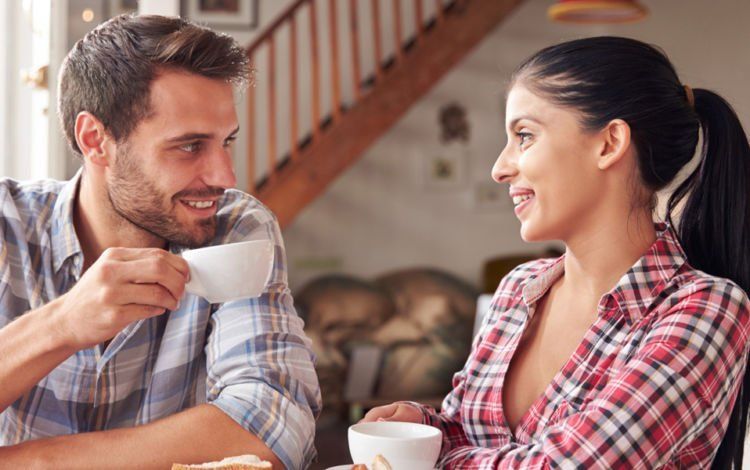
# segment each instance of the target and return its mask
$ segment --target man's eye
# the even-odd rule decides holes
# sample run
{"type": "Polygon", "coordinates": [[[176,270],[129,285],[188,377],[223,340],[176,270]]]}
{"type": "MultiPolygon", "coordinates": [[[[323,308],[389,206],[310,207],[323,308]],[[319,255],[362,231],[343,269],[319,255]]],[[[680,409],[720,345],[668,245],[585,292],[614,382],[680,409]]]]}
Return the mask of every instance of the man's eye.
{"type": "Polygon", "coordinates": [[[182,145],[180,148],[182,150],[189,153],[197,153],[201,148],[201,144],[198,142],[193,142],[182,145]]]}
{"type": "Polygon", "coordinates": [[[224,141],[224,146],[225,148],[230,147],[235,143],[236,139],[236,137],[231,137],[233,138],[229,138],[224,141]]]}

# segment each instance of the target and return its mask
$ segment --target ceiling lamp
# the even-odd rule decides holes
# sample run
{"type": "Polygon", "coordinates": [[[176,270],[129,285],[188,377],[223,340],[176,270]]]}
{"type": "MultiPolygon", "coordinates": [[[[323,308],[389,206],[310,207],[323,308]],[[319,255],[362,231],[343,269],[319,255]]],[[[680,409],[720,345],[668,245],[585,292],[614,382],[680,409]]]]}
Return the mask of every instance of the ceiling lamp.
{"type": "Polygon", "coordinates": [[[549,7],[548,15],[551,20],[562,22],[579,23],[622,23],[638,21],[645,17],[648,11],[645,7],[639,4],[637,0],[558,0],[555,4],[549,7]]]}

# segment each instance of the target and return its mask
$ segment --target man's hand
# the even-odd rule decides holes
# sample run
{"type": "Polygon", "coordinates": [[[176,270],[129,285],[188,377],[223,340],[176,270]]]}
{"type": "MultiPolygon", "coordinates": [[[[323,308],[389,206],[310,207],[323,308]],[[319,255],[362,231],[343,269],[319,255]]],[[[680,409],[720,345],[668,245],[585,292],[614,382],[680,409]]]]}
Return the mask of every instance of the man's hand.
{"type": "Polygon", "coordinates": [[[403,402],[399,402],[374,408],[369,411],[360,422],[383,421],[394,421],[403,422],[422,423],[422,414],[420,410],[414,406],[403,402]]]}
{"type": "Polygon", "coordinates": [[[188,265],[181,257],[161,249],[109,248],[97,259],[68,293],[55,300],[55,318],[65,342],[76,350],[85,349],[110,339],[132,322],[158,315],[177,308],[189,275],[188,265]]]}

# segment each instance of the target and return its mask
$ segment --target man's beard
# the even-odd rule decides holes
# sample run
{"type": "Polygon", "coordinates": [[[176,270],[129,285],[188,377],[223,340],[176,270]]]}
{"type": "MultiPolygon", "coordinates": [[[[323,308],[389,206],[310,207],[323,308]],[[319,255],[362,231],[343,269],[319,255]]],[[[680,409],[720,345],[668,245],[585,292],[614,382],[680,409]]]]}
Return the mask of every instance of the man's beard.
{"type": "Polygon", "coordinates": [[[212,216],[198,221],[190,226],[180,222],[175,215],[176,207],[181,197],[193,196],[200,197],[221,195],[224,191],[219,188],[207,188],[202,190],[182,191],[171,197],[171,208],[168,199],[145,175],[129,151],[128,144],[118,150],[112,170],[112,178],[107,189],[109,200],[115,212],[122,218],[134,225],[170,243],[190,247],[198,247],[204,245],[214,238],[216,231],[216,217],[212,216]]]}

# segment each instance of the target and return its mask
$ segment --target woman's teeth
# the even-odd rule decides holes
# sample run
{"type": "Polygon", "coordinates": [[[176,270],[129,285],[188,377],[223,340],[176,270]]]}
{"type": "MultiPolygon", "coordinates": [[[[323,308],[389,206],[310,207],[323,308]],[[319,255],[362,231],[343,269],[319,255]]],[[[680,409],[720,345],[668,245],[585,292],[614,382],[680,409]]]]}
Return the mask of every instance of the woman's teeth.
{"type": "Polygon", "coordinates": [[[515,205],[517,205],[527,200],[532,198],[534,196],[531,194],[524,194],[526,195],[521,195],[515,196],[512,198],[514,206],[515,205]]]}
{"type": "Polygon", "coordinates": [[[214,201],[185,201],[186,204],[190,206],[198,209],[202,209],[209,208],[213,205],[214,201]]]}

